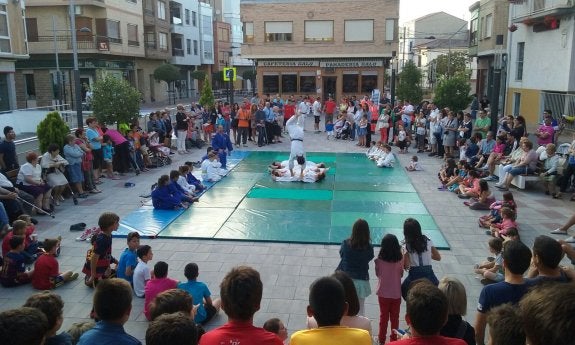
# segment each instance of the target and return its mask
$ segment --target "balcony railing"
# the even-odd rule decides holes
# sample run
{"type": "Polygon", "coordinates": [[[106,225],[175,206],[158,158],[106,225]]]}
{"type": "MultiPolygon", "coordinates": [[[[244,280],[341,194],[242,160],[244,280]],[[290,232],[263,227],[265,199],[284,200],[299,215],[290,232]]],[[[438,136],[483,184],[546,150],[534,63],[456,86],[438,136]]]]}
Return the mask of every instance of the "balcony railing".
{"type": "MultiPolygon", "coordinates": [[[[101,43],[112,44],[122,44],[122,38],[117,38],[95,35],[78,34],[77,39],[77,47],[79,50],[90,49],[101,49],[107,45],[101,45],[101,43]]],[[[37,36],[37,40],[30,42],[31,46],[31,52],[36,53],[34,48],[43,49],[39,47],[34,47],[33,43],[38,42],[43,43],[41,47],[53,50],[54,44],[54,37],[50,35],[51,36],[37,36]]],[[[55,39],[57,48],[63,51],[73,49],[71,35],[58,35],[55,39]]],[[[139,43],[130,41],[130,45],[139,45],[139,43]]]]}
{"type": "Polygon", "coordinates": [[[185,54],[184,55],[184,50],[182,49],[176,48],[172,48],[172,55],[175,56],[179,56],[183,57],[185,54]]]}

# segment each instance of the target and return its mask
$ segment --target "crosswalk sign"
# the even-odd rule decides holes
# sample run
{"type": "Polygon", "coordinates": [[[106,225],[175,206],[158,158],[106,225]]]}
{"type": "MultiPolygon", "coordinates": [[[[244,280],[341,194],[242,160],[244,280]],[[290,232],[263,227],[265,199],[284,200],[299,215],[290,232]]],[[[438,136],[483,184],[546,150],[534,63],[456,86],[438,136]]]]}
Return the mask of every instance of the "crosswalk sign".
{"type": "Polygon", "coordinates": [[[223,69],[223,80],[226,81],[236,81],[236,68],[234,67],[227,67],[223,69]]]}

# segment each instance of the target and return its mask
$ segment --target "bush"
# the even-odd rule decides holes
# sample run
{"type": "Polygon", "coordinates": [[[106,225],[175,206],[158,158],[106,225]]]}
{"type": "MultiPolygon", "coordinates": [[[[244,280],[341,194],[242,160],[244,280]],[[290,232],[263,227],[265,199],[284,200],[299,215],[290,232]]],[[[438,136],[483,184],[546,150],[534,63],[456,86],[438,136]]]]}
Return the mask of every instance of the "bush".
{"type": "Polygon", "coordinates": [[[399,76],[399,81],[396,94],[400,100],[409,100],[411,104],[416,104],[420,103],[422,99],[421,76],[421,72],[415,65],[412,61],[408,61],[399,76]]]}
{"type": "Polygon", "coordinates": [[[458,75],[448,79],[440,79],[435,93],[434,102],[440,107],[448,107],[452,110],[457,111],[466,109],[470,103],[472,98],[469,94],[471,90],[468,78],[462,75],[458,75]]]}
{"type": "Polygon", "coordinates": [[[214,98],[210,82],[207,75],[206,75],[203,86],[200,99],[199,100],[199,104],[203,107],[207,109],[208,109],[215,104],[215,98],[214,98]]]}
{"type": "Polygon", "coordinates": [[[39,143],[39,148],[42,153],[46,152],[49,145],[53,143],[58,145],[62,149],[66,142],[66,135],[70,134],[70,129],[58,112],[54,111],[47,114],[44,120],[39,123],[37,127],[37,135],[39,143]]]}
{"type": "Polygon", "coordinates": [[[126,80],[108,76],[103,79],[98,80],[94,83],[92,105],[94,115],[101,124],[129,123],[134,119],[139,118],[141,95],[139,91],[130,85],[126,80]]]}

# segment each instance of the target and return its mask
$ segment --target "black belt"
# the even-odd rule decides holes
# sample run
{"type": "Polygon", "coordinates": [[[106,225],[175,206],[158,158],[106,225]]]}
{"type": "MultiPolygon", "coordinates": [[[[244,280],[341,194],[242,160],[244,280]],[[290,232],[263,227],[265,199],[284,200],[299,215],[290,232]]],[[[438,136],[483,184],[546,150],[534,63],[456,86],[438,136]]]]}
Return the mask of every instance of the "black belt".
{"type": "Polygon", "coordinates": [[[291,141],[299,141],[303,142],[303,139],[291,139],[291,141]]]}

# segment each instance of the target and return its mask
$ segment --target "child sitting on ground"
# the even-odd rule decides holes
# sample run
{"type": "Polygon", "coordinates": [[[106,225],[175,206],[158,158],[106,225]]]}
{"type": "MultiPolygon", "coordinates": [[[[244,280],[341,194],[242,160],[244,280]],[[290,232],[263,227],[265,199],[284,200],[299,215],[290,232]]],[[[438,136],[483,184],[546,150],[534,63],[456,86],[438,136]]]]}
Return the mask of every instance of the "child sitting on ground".
{"type": "Polygon", "coordinates": [[[193,174],[194,163],[188,161],[184,163],[186,164],[184,165],[188,167],[188,171],[184,174],[183,172],[182,174],[186,179],[188,183],[189,184],[194,186],[195,188],[196,194],[200,194],[207,188],[201,182],[198,178],[196,178],[193,174]]]}
{"type": "Polygon", "coordinates": [[[460,183],[459,190],[455,192],[457,193],[459,198],[469,198],[473,197],[478,198],[481,192],[480,185],[480,181],[478,172],[474,170],[469,170],[467,176],[467,177],[461,185],[460,183]]]}
{"type": "Polygon", "coordinates": [[[486,231],[486,233],[491,235],[494,237],[501,237],[501,235],[507,235],[508,230],[511,228],[519,228],[515,220],[515,212],[511,209],[507,207],[503,207],[500,212],[502,219],[501,223],[492,223],[489,230],[486,231]]]}
{"type": "Polygon", "coordinates": [[[39,244],[35,237],[34,231],[34,227],[29,227],[25,221],[18,219],[13,222],[12,226],[13,226],[12,230],[7,233],[4,237],[2,243],[2,254],[4,258],[11,249],[10,244],[10,240],[15,236],[22,236],[24,239],[24,249],[21,254],[24,256],[26,264],[30,264],[34,262],[37,258],[38,254],[42,252],[39,248],[39,244]]]}
{"type": "Polygon", "coordinates": [[[35,263],[34,268],[34,273],[32,277],[32,285],[35,289],[44,290],[50,290],[61,286],[65,283],[76,280],[80,274],[71,271],[59,272],[59,264],[55,257],[60,243],[60,239],[46,239],[43,244],[43,246],[45,253],[41,255],[35,263]]]}
{"type": "Polygon", "coordinates": [[[268,320],[264,323],[262,328],[270,332],[275,334],[285,343],[288,337],[287,329],[285,327],[283,323],[280,319],[276,318],[273,318],[268,320]]]}
{"type": "Polygon", "coordinates": [[[24,236],[14,236],[9,240],[10,247],[10,251],[4,256],[3,261],[2,269],[0,272],[0,284],[5,287],[12,287],[30,283],[33,275],[33,271],[26,271],[25,257],[22,253],[24,250],[24,236]]]}
{"type": "Polygon", "coordinates": [[[411,160],[408,166],[405,167],[407,171],[422,171],[423,169],[420,162],[418,162],[418,157],[416,156],[412,156],[411,160]]]}
{"type": "Polygon", "coordinates": [[[193,196],[193,194],[189,191],[184,189],[178,182],[181,176],[179,170],[172,170],[170,173],[170,180],[169,189],[173,196],[180,198],[182,202],[191,203],[198,201],[198,198],[193,196]]]}
{"type": "Polygon", "coordinates": [[[512,209],[517,214],[516,205],[513,196],[512,192],[506,191],[508,192],[503,193],[503,200],[493,202],[489,207],[490,211],[491,210],[489,214],[479,218],[479,226],[483,228],[490,228],[491,223],[501,223],[501,218],[500,211],[502,207],[507,207],[512,209]]]}
{"type": "Polygon", "coordinates": [[[372,159],[369,157],[371,157],[376,154],[376,153],[379,149],[379,145],[378,143],[377,145],[375,141],[371,141],[371,144],[369,148],[366,152],[366,157],[367,155],[368,159],[372,159]]]}
{"type": "Polygon", "coordinates": [[[140,298],[144,298],[146,284],[151,278],[150,268],[147,263],[153,258],[153,253],[151,247],[148,245],[141,245],[137,250],[137,254],[139,261],[134,271],[133,278],[133,287],[135,295],[140,298]]]}
{"type": "Polygon", "coordinates": [[[210,291],[205,283],[197,281],[197,278],[199,274],[199,269],[197,263],[188,263],[185,267],[184,274],[188,281],[179,283],[177,288],[188,292],[193,297],[193,301],[197,306],[196,314],[194,320],[197,324],[205,324],[208,322],[219,312],[221,304],[221,300],[219,299],[212,300],[210,291]]]}
{"type": "Polygon", "coordinates": [[[500,238],[491,238],[488,242],[489,249],[490,253],[494,255],[494,260],[488,260],[480,264],[476,264],[474,268],[474,273],[481,275],[486,279],[492,282],[499,282],[504,280],[503,269],[502,260],[503,262],[502,254],[503,244],[503,240],[500,238]]]}
{"type": "Polygon", "coordinates": [[[201,166],[202,174],[201,176],[203,181],[214,182],[221,180],[221,163],[217,160],[217,156],[214,152],[210,152],[207,159],[203,160],[201,166]]]}
{"type": "Polygon", "coordinates": [[[151,303],[155,298],[159,294],[167,290],[174,289],[178,286],[178,281],[170,278],[168,278],[168,269],[169,267],[167,263],[162,261],[158,261],[154,266],[153,273],[153,279],[149,280],[146,284],[145,289],[145,294],[144,313],[147,319],[151,320],[149,307],[151,303]]]}
{"type": "Polygon", "coordinates": [[[490,206],[495,200],[489,188],[487,181],[483,180],[479,180],[479,196],[476,198],[472,198],[468,201],[462,202],[472,210],[488,210],[490,206]]]}
{"type": "Polygon", "coordinates": [[[459,169],[461,166],[461,160],[457,165],[453,158],[448,158],[438,173],[438,178],[441,182],[441,186],[437,188],[440,190],[446,190],[446,185],[450,182],[453,177],[457,176],[459,169]]]}
{"type": "Polygon", "coordinates": [[[385,144],[383,147],[383,153],[377,161],[377,165],[378,167],[382,167],[393,168],[393,167],[395,160],[394,155],[391,151],[391,147],[389,145],[385,144]]]}
{"type": "Polygon", "coordinates": [[[136,251],[140,245],[140,234],[136,231],[134,231],[127,234],[127,248],[125,248],[120,257],[117,269],[117,277],[123,279],[127,280],[133,286],[133,274],[138,262],[138,259],[136,251]]]}
{"type": "Polygon", "coordinates": [[[190,205],[182,201],[182,199],[177,197],[172,194],[169,187],[170,179],[168,175],[162,175],[158,180],[157,184],[155,188],[151,194],[152,202],[154,209],[163,210],[176,210],[186,208],[190,205]]]}
{"type": "Polygon", "coordinates": [[[468,163],[466,162],[460,162],[457,166],[458,168],[457,173],[455,176],[451,177],[447,184],[446,185],[447,190],[451,191],[452,192],[457,192],[460,184],[464,183],[465,179],[467,178],[468,172],[472,169],[468,163]]]}

